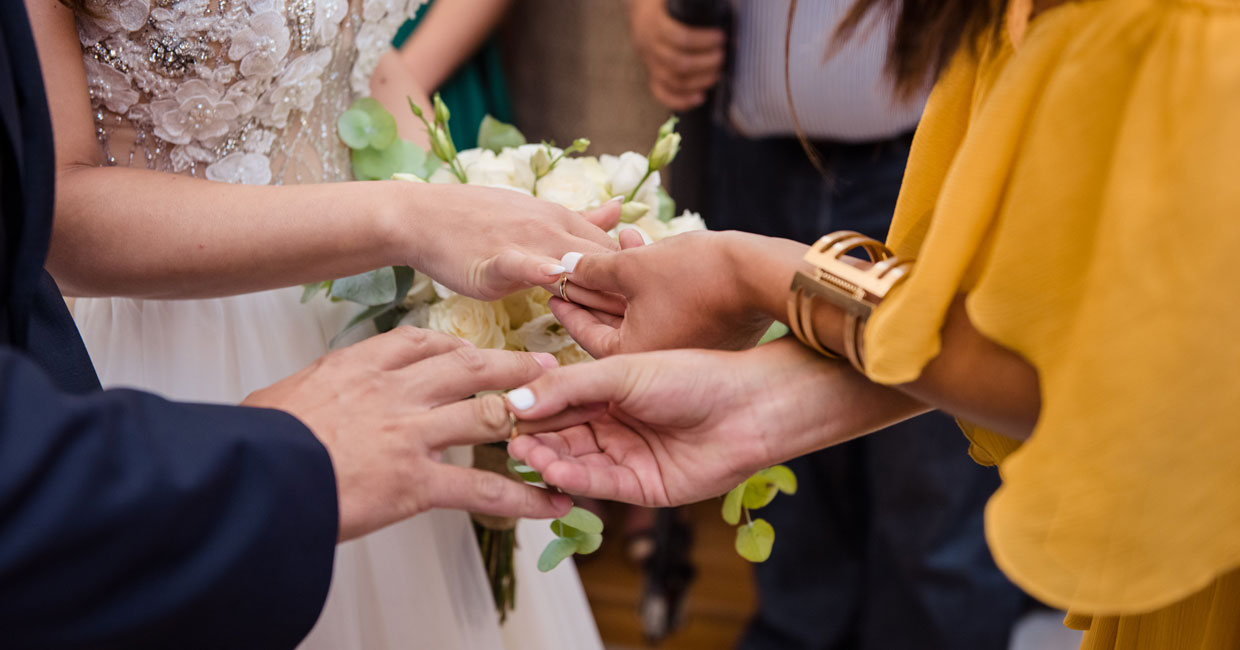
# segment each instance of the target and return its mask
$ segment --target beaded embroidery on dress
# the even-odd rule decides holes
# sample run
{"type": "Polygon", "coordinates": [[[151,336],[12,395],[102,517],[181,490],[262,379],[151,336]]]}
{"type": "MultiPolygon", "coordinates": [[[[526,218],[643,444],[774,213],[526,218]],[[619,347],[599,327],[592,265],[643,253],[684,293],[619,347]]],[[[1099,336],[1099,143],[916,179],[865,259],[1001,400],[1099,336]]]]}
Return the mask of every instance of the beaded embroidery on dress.
{"type": "Polygon", "coordinates": [[[78,25],[98,135],[109,164],[141,166],[219,181],[259,185],[344,180],[349,178],[348,153],[335,135],[335,120],[357,96],[367,93],[369,78],[393,33],[426,0],[344,0],[94,0],[90,5],[95,16],[79,16],[78,25]]]}

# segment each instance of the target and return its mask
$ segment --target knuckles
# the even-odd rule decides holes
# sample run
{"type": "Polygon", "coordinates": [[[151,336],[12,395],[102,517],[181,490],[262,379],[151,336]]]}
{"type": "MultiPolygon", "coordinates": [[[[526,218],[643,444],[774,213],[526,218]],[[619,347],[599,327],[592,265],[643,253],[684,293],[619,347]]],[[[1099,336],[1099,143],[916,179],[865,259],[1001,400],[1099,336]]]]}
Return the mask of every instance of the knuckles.
{"type": "Polygon", "coordinates": [[[503,398],[498,395],[491,394],[480,397],[474,400],[475,413],[477,420],[482,426],[485,431],[492,432],[498,435],[507,433],[510,425],[508,413],[503,398]]]}

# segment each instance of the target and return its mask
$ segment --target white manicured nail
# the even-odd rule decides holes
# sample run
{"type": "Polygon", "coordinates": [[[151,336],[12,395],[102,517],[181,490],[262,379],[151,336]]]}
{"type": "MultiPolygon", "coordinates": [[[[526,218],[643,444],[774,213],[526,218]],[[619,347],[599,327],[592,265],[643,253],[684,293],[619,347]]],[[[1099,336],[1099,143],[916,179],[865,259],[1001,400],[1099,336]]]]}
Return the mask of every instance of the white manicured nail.
{"type": "Polygon", "coordinates": [[[517,410],[526,410],[532,407],[535,402],[535,397],[531,390],[527,388],[519,388],[507,393],[506,397],[511,406],[517,410]]]}
{"type": "Polygon", "coordinates": [[[540,271],[546,275],[559,275],[565,273],[567,269],[563,266],[554,264],[545,264],[540,267],[540,271]]]}
{"type": "Polygon", "coordinates": [[[622,195],[620,196],[616,196],[610,199],[609,199],[608,203],[621,202],[623,202],[625,197],[622,195]]]}
{"type": "Polygon", "coordinates": [[[570,273],[574,272],[577,265],[583,256],[583,254],[578,252],[569,252],[564,255],[561,260],[561,264],[564,268],[566,272],[570,273]]]}

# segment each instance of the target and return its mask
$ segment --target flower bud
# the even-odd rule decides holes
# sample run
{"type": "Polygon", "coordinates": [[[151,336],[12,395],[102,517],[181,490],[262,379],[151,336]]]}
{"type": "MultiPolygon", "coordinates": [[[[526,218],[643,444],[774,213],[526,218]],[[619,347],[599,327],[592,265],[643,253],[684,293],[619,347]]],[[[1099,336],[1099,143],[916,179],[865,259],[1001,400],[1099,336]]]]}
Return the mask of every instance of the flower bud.
{"type": "Polygon", "coordinates": [[[587,150],[591,143],[589,139],[583,138],[575,139],[568,149],[569,152],[578,153],[583,153],[587,150]]]}
{"type": "Polygon", "coordinates": [[[407,97],[408,104],[413,114],[417,117],[422,118],[423,116],[423,112],[421,108],[411,98],[407,97]]]}
{"type": "Polygon", "coordinates": [[[664,123],[659,128],[657,136],[657,140],[665,137],[669,135],[673,132],[678,119],[676,116],[672,116],[664,123]]]}
{"type": "Polygon", "coordinates": [[[667,135],[660,138],[656,143],[649,158],[649,166],[651,170],[659,170],[665,167],[674,160],[679,150],[681,138],[680,134],[672,132],[667,135]]]}
{"type": "Polygon", "coordinates": [[[456,151],[451,138],[442,126],[435,126],[431,140],[432,152],[445,162],[451,162],[456,156],[456,151]]]}
{"type": "Polygon", "coordinates": [[[530,166],[536,177],[541,177],[546,175],[551,169],[551,157],[547,147],[539,146],[533,153],[530,158],[530,166]]]}
{"type": "Polygon", "coordinates": [[[621,221],[624,223],[631,223],[635,222],[644,216],[650,211],[650,207],[644,203],[634,201],[630,201],[623,204],[621,211],[621,221]]]}
{"type": "Polygon", "coordinates": [[[436,122],[443,124],[446,124],[450,118],[450,111],[442,99],[439,93],[435,93],[433,100],[434,112],[436,122]]]}

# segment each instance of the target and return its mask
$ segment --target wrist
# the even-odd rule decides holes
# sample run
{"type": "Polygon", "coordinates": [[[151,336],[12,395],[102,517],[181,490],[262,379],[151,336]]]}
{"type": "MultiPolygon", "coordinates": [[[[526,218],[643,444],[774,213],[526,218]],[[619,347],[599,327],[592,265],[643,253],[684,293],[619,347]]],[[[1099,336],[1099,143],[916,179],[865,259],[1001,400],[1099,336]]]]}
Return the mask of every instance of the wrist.
{"type": "Polygon", "coordinates": [[[367,183],[368,187],[380,190],[367,193],[367,199],[372,205],[368,212],[371,216],[372,231],[377,238],[375,249],[384,266],[409,266],[420,269],[422,263],[421,255],[426,248],[428,235],[427,218],[432,212],[427,209],[427,202],[433,199],[426,195],[436,193],[432,184],[393,180],[367,183]]]}
{"type": "Polygon", "coordinates": [[[807,247],[794,241],[738,232],[725,232],[723,236],[726,267],[731,271],[730,285],[736,288],[738,306],[749,316],[784,321],[787,313],[786,303],[788,290],[795,272],[803,263],[801,259],[807,247]]]}

